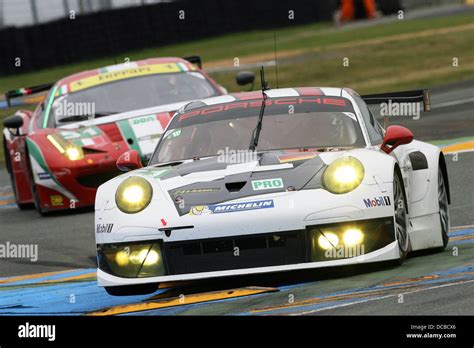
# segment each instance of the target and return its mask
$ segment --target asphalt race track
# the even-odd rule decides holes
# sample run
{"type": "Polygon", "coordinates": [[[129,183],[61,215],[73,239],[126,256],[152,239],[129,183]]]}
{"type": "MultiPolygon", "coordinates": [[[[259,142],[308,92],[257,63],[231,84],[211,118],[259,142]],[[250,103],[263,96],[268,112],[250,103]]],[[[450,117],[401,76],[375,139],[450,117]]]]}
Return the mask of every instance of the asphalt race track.
{"type": "Polygon", "coordinates": [[[95,283],[95,249],[92,211],[86,211],[42,217],[34,210],[20,211],[14,204],[8,176],[4,169],[0,169],[0,243],[38,244],[38,260],[5,258],[0,261],[0,309],[0,315],[11,314],[165,315],[188,314],[277,315],[332,315],[405,314],[439,315],[474,314],[474,182],[472,178],[474,163],[474,81],[432,90],[432,113],[422,113],[419,121],[405,117],[388,119],[389,123],[408,126],[415,133],[415,138],[439,145],[446,154],[452,196],[450,244],[444,252],[412,255],[401,267],[379,265],[284,273],[253,277],[244,277],[179,285],[171,284],[150,296],[111,297],[95,283]]]}

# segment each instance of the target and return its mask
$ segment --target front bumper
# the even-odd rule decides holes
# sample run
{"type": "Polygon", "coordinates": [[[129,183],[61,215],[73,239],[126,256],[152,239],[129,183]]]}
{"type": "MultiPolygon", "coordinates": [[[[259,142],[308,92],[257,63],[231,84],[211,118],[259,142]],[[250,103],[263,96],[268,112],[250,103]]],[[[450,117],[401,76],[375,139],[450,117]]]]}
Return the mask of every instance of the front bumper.
{"type": "Polygon", "coordinates": [[[49,172],[45,174],[46,180],[42,180],[38,174],[36,181],[37,190],[41,206],[45,211],[51,211],[66,210],[85,207],[89,207],[94,205],[97,188],[102,184],[120,174],[115,164],[117,158],[107,155],[96,155],[92,156],[87,156],[82,160],[75,162],[68,163],[69,166],[61,165],[49,166],[49,172]]]}
{"type": "MultiPolygon", "coordinates": [[[[161,251],[159,269],[155,276],[146,276],[130,277],[130,274],[121,274],[120,270],[104,252],[111,244],[98,244],[98,282],[100,286],[109,286],[126,285],[224,277],[234,275],[243,275],[327,267],[392,260],[399,258],[399,251],[393,228],[393,217],[327,224],[309,225],[303,230],[237,236],[176,242],[164,242],[160,240],[140,241],[145,245],[158,245],[161,251]],[[340,236],[342,242],[342,235],[349,228],[357,228],[364,232],[364,240],[357,245],[349,246],[342,243],[324,250],[318,241],[322,234],[333,233],[340,236]]],[[[113,244],[114,248],[127,248],[133,244],[125,242],[113,244]]]]}

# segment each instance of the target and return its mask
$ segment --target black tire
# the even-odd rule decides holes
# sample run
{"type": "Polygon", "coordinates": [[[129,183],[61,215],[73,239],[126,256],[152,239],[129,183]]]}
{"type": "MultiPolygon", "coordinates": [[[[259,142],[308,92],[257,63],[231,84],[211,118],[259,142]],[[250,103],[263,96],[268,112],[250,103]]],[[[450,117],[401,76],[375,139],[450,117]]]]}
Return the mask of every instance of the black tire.
{"type": "Polygon", "coordinates": [[[450,217],[449,219],[448,200],[448,196],[447,192],[445,179],[443,171],[442,172],[441,167],[438,171],[438,198],[440,221],[441,231],[443,242],[443,246],[436,249],[443,251],[446,247],[449,241],[449,235],[448,237],[449,229],[449,225],[450,217]]]}
{"type": "Polygon", "coordinates": [[[34,205],[30,203],[20,203],[18,199],[18,192],[17,192],[15,176],[14,176],[10,157],[8,153],[8,148],[7,148],[5,140],[4,140],[3,144],[4,148],[5,163],[6,163],[7,170],[9,174],[11,184],[15,199],[15,202],[19,209],[22,210],[30,209],[34,208],[34,205]]]}
{"type": "Polygon", "coordinates": [[[397,171],[394,176],[393,188],[394,208],[395,226],[394,224],[395,231],[395,235],[399,246],[400,258],[396,262],[396,264],[401,265],[405,260],[409,252],[410,248],[410,243],[408,233],[408,226],[407,209],[405,197],[404,192],[404,188],[403,181],[400,174],[397,171]]]}
{"type": "MultiPolygon", "coordinates": [[[[28,158],[28,173],[32,184],[31,188],[34,204],[34,206],[41,216],[46,216],[48,212],[42,208],[41,208],[39,196],[37,190],[37,185],[35,184],[34,177],[32,171],[32,167],[30,162],[28,158]]],[[[28,154],[25,155],[28,156],[28,154]]]]}
{"type": "Polygon", "coordinates": [[[32,189],[31,187],[34,203],[34,205],[36,209],[41,216],[46,216],[48,213],[48,211],[47,211],[42,208],[41,208],[39,196],[37,190],[37,185],[36,185],[33,180],[32,189]]]}
{"type": "Polygon", "coordinates": [[[110,295],[115,296],[124,296],[143,295],[150,294],[154,292],[158,289],[158,284],[154,283],[150,284],[145,284],[125,286],[119,286],[105,287],[106,292],[110,295]]]}

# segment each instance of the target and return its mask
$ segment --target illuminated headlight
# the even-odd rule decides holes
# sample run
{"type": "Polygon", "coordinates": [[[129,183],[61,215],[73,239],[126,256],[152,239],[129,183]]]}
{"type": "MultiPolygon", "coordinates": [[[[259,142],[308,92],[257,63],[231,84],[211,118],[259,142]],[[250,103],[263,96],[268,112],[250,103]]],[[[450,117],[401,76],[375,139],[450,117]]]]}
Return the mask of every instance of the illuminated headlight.
{"type": "Polygon", "coordinates": [[[318,244],[321,248],[325,250],[337,247],[339,243],[339,239],[337,235],[331,232],[326,232],[322,234],[321,234],[318,239],[318,244]]]}
{"type": "Polygon", "coordinates": [[[140,177],[130,177],[124,181],[118,186],[115,197],[117,206],[122,212],[130,214],[137,213],[146,208],[150,202],[153,194],[152,186],[148,181],[140,177]]]}
{"type": "Polygon", "coordinates": [[[136,251],[130,254],[129,259],[132,264],[138,265],[142,264],[145,266],[150,266],[158,263],[160,259],[159,255],[156,251],[152,250],[143,249],[139,251],[136,251]]]}
{"type": "Polygon", "coordinates": [[[360,229],[354,228],[350,228],[344,231],[343,238],[344,245],[348,246],[352,246],[356,245],[361,244],[364,238],[364,235],[360,229]]]}
{"type": "Polygon", "coordinates": [[[336,194],[341,194],[349,192],[358,187],[364,178],[364,167],[360,161],[353,157],[343,157],[332,162],[326,169],[322,177],[322,182],[325,189],[336,194]]]}
{"type": "Polygon", "coordinates": [[[58,151],[69,159],[69,160],[74,161],[80,160],[84,158],[84,154],[81,147],[73,143],[69,142],[65,140],[61,137],[50,134],[47,138],[51,143],[58,151]]]}
{"type": "Polygon", "coordinates": [[[311,248],[311,261],[323,261],[348,258],[359,256],[382,248],[395,241],[395,237],[393,217],[389,216],[390,217],[328,224],[317,226],[308,226],[309,241],[311,248]]]}
{"type": "Polygon", "coordinates": [[[84,156],[82,149],[83,148],[81,148],[77,146],[76,147],[72,146],[66,149],[66,157],[67,157],[72,161],[74,161],[82,159],[84,156]]]}
{"type": "Polygon", "coordinates": [[[107,272],[121,277],[130,278],[135,278],[165,275],[165,270],[160,244],[155,242],[151,242],[144,244],[130,244],[126,243],[98,245],[99,265],[100,268],[107,272]]]}

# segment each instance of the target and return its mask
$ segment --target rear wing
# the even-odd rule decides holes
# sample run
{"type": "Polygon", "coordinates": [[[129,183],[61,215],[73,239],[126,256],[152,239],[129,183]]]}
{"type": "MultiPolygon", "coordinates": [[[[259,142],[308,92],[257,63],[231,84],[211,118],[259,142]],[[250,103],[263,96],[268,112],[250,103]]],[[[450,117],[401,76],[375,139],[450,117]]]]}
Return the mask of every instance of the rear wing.
{"type": "MultiPolygon", "coordinates": [[[[36,86],[26,88],[22,88],[15,90],[7,91],[5,94],[5,98],[7,106],[8,107],[12,107],[12,105],[11,100],[17,98],[42,92],[47,91],[55,84],[49,83],[51,84],[44,84],[36,86]]],[[[27,104],[29,103],[24,103],[27,104]]]]}
{"type": "Polygon", "coordinates": [[[397,92],[376,94],[364,95],[360,97],[368,104],[378,104],[391,101],[392,102],[400,103],[419,102],[423,102],[423,111],[431,111],[431,103],[429,90],[426,89],[422,90],[416,90],[397,92]]]}
{"type": "Polygon", "coordinates": [[[199,67],[199,69],[202,69],[202,61],[200,56],[191,56],[187,57],[183,57],[183,59],[199,67]]]}

